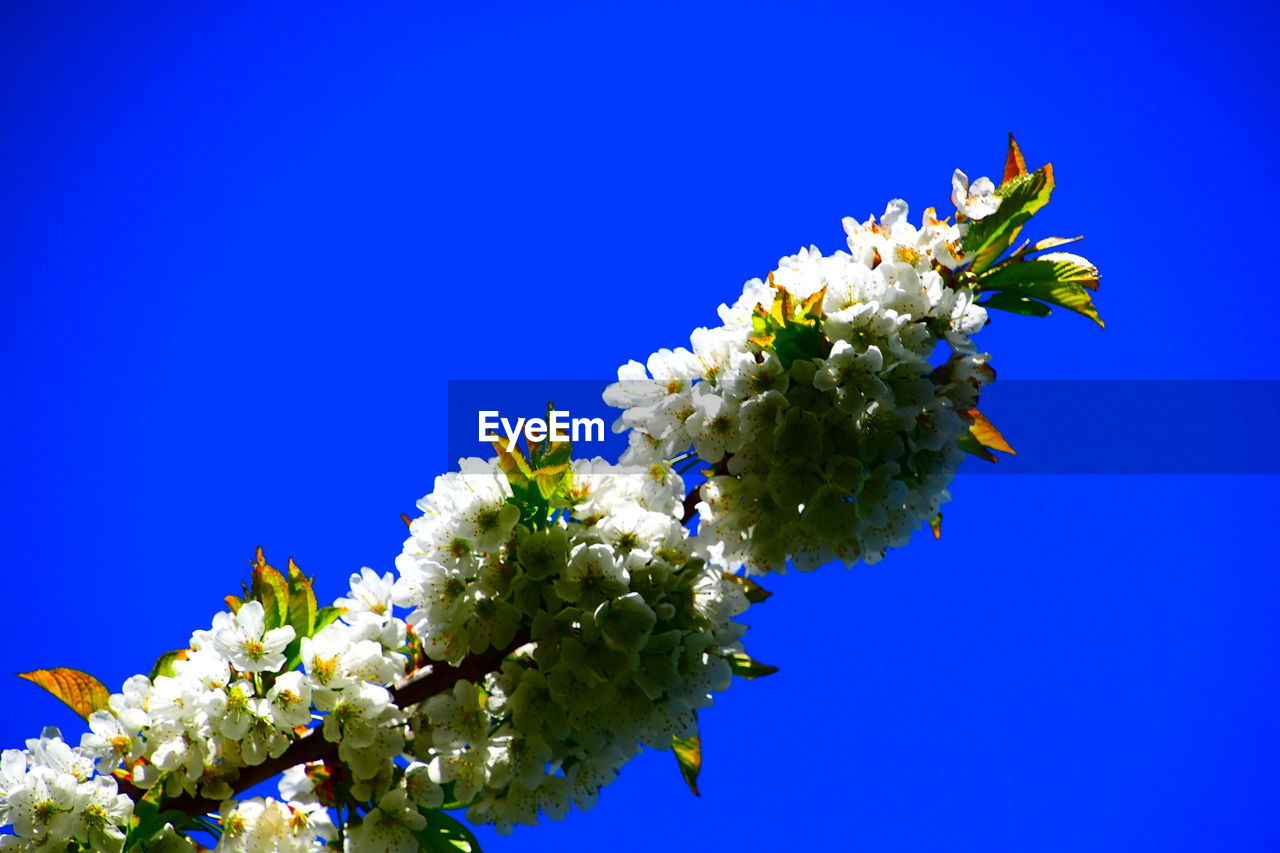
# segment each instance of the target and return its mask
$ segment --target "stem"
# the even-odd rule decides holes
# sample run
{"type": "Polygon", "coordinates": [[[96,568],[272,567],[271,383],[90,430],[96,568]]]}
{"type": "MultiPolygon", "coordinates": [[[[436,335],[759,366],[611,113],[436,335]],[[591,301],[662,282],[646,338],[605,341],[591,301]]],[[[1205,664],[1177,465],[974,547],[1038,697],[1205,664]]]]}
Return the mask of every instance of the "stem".
{"type": "MultiPolygon", "coordinates": [[[[682,523],[687,524],[697,513],[696,505],[701,501],[700,492],[701,484],[690,489],[683,502],[683,510],[682,523]]],[[[731,454],[726,454],[714,467],[711,476],[719,475],[728,473],[728,461],[731,454]]]]}
{"type": "Polygon", "coordinates": [[[694,456],[685,461],[685,464],[675,473],[682,475],[693,469],[701,461],[698,457],[694,456]]]}
{"type": "Polygon", "coordinates": [[[199,816],[194,819],[198,826],[211,835],[215,839],[220,839],[222,834],[221,828],[206,817],[199,816]]]}

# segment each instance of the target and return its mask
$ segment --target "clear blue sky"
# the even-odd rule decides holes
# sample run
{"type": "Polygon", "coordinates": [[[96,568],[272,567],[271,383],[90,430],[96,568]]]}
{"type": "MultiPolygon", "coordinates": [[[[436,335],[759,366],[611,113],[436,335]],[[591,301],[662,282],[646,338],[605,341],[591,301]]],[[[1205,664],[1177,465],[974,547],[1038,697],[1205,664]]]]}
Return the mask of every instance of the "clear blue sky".
{"type": "MultiPolygon", "coordinates": [[[[840,216],[878,213],[890,197],[945,207],[951,169],[998,176],[1006,131],[1016,131],[1031,162],[1054,161],[1061,186],[1036,233],[1087,233],[1082,250],[1102,267],[1105,332],[1063,311],[1046,321],[1002,315],[981,337],[1004,378],[1275,378],[1277,216],[1276,7],[1260,3],[914,4],[640,5],[444,4],[4,4],[0,19],[0,377],[5,594],[0,673],[71,664],[115,686],[206,623],[243,576],[255,545],[316,573],[331,598],[362,564],[388,570],[405,532],[400,520],[441,470],[446,379],[539,376],[605,380],[622,361],[681,343],[748,279],[804,244],[840,247],[840,216]]],[[[961,477],[940,543],[920,539],[879,566],[774,580],[775,597],[751,614],[750,648],[782,673],[735,687],[704,718],[704,797],[690,797],[665,753],[637,759],[590,813],[489,842],[490,851],[807,850],[914,851],[1259,851],[1280,849],[1280,686],[1274,476],[1035,476],[961,477]]],[[[0,680],[0,746],[16,746],[51,721],[79,734],[78,720],[35,686],[0,680]]],[[[1131,414],[1133,430],[1155,430],[1196,410],[1131,414]]],[[[1205,444],[1274,441],[1273,433],[1205,435],[1205,444]]],[[[1105,449],[1110,437],[1079,422],[1077,439],[1105,449]]]]}

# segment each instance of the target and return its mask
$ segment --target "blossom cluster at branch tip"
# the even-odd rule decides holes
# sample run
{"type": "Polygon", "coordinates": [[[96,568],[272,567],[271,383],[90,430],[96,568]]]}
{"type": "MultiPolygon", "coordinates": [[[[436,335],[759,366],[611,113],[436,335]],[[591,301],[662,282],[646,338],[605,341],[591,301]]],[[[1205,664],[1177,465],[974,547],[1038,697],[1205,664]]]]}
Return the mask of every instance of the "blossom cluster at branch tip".
{"type": "Polygon", "coordinates": [[[948,224],[926,209],[920,227],[910,224],[905,201],[891,201],[879,221],[844,219],[848,250],[825,256],[814,246],[782,259],[766,280],[748,280],[737,302],[719,307],[721,326],[694,330],[690,347],[656,351],[644,364],[628,362],[605,393],[605,401],[623,410],[614,429],[631,431],[623,462],[642,465],[692,451],[711,466],[698,503],[699,537],[708,552],[749,573],[783,572],[789,561],[803,571],[834,561],[876,563],[888,548],[904,546],[916,528],[936,517],[964,452],[958,446],[981,388],[995,375],[970,339],[986,323],[986,311],[953,271],[972,260],[961,247],[969,223],[993,213],[1000,205],[988,178],[972,182],[957,171],[953,196],[966,221],[948,224]],[[949,346],[949,357],[937,368],[939,343],[949,346]]]}

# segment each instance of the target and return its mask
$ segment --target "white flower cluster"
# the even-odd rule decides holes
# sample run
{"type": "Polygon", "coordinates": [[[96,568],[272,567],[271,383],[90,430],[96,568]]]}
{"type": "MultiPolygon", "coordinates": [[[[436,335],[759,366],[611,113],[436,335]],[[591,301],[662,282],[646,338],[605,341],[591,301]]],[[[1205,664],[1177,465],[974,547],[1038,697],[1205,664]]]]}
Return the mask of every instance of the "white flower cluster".
{"type": "MultiPolygon", "coordinates": [[[[659,350],[643,365],[633,360],[618,370],[619,381],[605,391],[605,401],[624,410],[614,429],[632,429],[624,463],[648,464],[692,449],[713,468],[698,505],[701,539],[733,569],[745,566],[748,572],[784,571],[788,558],[803,571],[837,559],[848,565],[882,559],[886,548],[904,546],[919,525],[935,517],[964,453],[957,447],[981,387],[994,375],[969,338],[986,323],[986,312],[949,273],[969,260],[960,249],[968,221],[950,224],[928,209],[919,228],[907,222],[907,204],[892,200],[879,222],[844,220],[848,249],[825,257],[814,247],[784,258],[766,280],[750,280],[733,306],[720,305],[721,327],[695,329],[689,349],[659,350]],[[935,349],[940,340],[950,345],[950,359],[935,370],[935,349]]],[[[992,213],[999,203],[987,178],[969,183],[959,171],[954,184],[956,205],[971,221],[992,213]]]]}
{"type": "Polygon", "coordinates": [[[15,834],[0,837],[0,851],[65,851],[69,844],[76,843],[87,849],[112,853],[121,849],[133,810],[133,800],[119,792],[115,778],[95,775],[92,750],[68,746],[57,729],[49,728],[37,739],[28,740],[26,750],[5,750],[0,756],[0,826],[12,826],[15,834]]]}
{"type": "MultiPolygon", "coordinates": [[[[381,792],[361,823],[346,832],[345,849],[357,853],[413,853],[421,849],[415,836],[428,823],[419,808],[437,808],[444,802],[441,787],[430,780],[425,764],[413,761],[406,767],[397,767],[396,782],[381,792]]],[[[334,838],[334,832],[326,807],[335,804],[333,788],[323,793],[318,789],[329,782],[317,783],[317,779],[324,780],[330,769],[321,763],[292,767],[284,773],[278,787],[294,812],[306,815],[307,824],[319,837],[334,838]]]]}
{"type": "Polygon", "coordinates": [[[467,815],[472,822],[493,822],[500,831],[536,822],[539,810],[558,820],[574,804],[586,810],[641,744],[668,750],[673,736],[692,732],[695,710],[710,704],[709,694],[727,688],[732,672],[726,658],[735,652],[744,627],[729,620],[748,606],[740,587],[708,565],[679,519],[684,484],[669,466],[618,467],[597,459],[573,462],[573,486],[556,521],[530,529],[505,509],[511,486],[495,463],[467,460],[461,473],[439,478],[397,562],[396,603],[414,608],[408,620],[431,654],[454,662],[469,652],[516,641],[516,625],[529,625],[527,641],[495,672],[475,682],[459,681],[449,693],[428,698],[411,717],[409,753],[424,764],[430,781],[450,788],[452,799],[470,804],[467,815]]]}
{"type": "Polygon", "coordinates": [[[346,834],[351,850],[414,850],[423,819],[419,808],[438,808],[446,798],[469,806],[468,817],[507,830],[515,823],[535,823],[539,809],[558,819],[575,803],[585,809],[643,743],[664,749],[693,729],[694,712],[727,686],[743,626],[730,621],[748,606],[741,588],[710,564],[680,520],[684,484],[669,466],[618,467],[598,459],[575,461],[554,509],[523,522],[507,478],[496,461],[463,460],[461,472],[440,477],[397,562],[400,578],[366,569],[353,577],[340,619],[301,639],[290,626],[271,627],[262,602],[250,599],[193,634],[186,654],[156,679],[136,675],[89,720],[90,730],[75,749],[52,737],[5,755],[0,818],[16,827],[4,849],[61,851],[73,837],[95,850],[118,850],[132,807],[109,774],[119,774],[141,790],[161,785],[166,796],[186,794],[224,801],[219,851],[311,850],[335,836],[326,809],[339,803],[331,791],[321,798],[307,770],[295,767],[281,781],[282,800],[232,800],[241,770],[279,756],[315,722],[336,749],[346,797],[373,806],[346,834]],[[403,711],[389,689],[404,679],[411,654],[450,665],[491,649],[512,651],[499,669],[403,711]],[[397,605],[411,609],[407,623],[392,612],[397,605]]]}
{"type": "MultiPolygon", "coordinates": [[[[88,719],[90,730],[74,750],[59,740],[34,741],[29,754],[6,752],[0,822],[13,824],[15,836],[5,838],[6,849],[44,850],[50,837],[66,842],[67,833],[98,832],[89,849],[106,850],[120,821],[104,822],[109,797],[116,798],[117,784],[110,775],[120,767],[134,786],[145,790],[163,781],[165,795],[192,794],[219,800],[230,797],[240,770],[279,756],[312,724],[315,710],[324,711],[323,737],[339,744],[339,754],[356,778],[358,791],[390,777],[403,745],[403,716],[386,687],[402,678],[407,664],[405,623],[391,614],[392,577],[367,570],[353,576],[350,597],[338,600],[347,610],[339,620],[300,642],[304,670],[284,671],[287,649],[297,636],[290,625],[267,629],[262,603],[248,600],[235,611],[216,614],[211,629],[194,632],[186,657],[172,661],[172,675],[134,676],[109,701],[109,710],[96,711],[88,719]],[[8,770],[30,760],[30,791],[10,783],[8,770]],[[50,776],[45,767],[55,767],[63,776],[50,776]]],[[[129,797],[121,795],[109,805],[128,818],[129,797]]],[[[259,815],[245,812],[245,826],[258,826],[259,815]]],[[[269,816],[263,826],[276,826],[269,816]]]]}
{"type": "Polygon", "coordinates": [[[272,798],[255,798],[238,802],[230,801],[224,805],[221,815],[222,836],[216,849],[225,853],[304,853],[326,849],[319,836],[335,838],[334,829],[326,810],[317,805],[307,806],[298,803],[278,801],[272,798]]]}
{"type": "Polygon", "coordinates": [[[173,675],[159,675],[153,683],[144,676],[134,676],[111,702],[111,712],[97,712],[90,720],[101,773],[125,763],[130,767],[134,784],[145,790],[164,777],[169,796],[185,792],[219,800],[230,796],[239,769],[280,756],[313,719],[313,708],[328,712],[324,720],[324,737],[337,743],[359,778],[374,779],[400,750],[372,746],[374,730],[397,721],[398,712],[387,689],[405,673],[405,624],[391,615],[389,600],[380,615],[355,603],[362,598],[390,588],[390,576],[380,578],[368,569],[353,578],[351,599],[342,599],[353,609],[315,635],[301,640],[302,670],[281,671],[286,662],[285,649],[296,639],[293,627],[266,628],[262,603],[248,600],[233,613],[223,612],[214,617],[212,629],[193,633],[187,657],[173,662],[173,675]]]}

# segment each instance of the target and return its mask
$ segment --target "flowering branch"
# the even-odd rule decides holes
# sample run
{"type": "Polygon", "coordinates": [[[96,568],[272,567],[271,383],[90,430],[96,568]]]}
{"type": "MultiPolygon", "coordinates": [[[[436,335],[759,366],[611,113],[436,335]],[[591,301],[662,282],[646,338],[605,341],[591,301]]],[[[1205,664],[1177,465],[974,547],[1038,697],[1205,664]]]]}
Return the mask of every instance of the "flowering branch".
{"type": "Polygon", "coordinates": [[[1050,165],[1031,172],[1012,138],[1002,182],[952,177],[955,222],[928,207],[917,228],[903,200],[890,201],[879,221],[844,220],[848,251],[801,250],[719,309],[722,326],[694,330],[690,348],[663,349],[623,366],[604,394],[630,439],[619,463],[573,458],[570,443],[532,437],[526,450],[498,446],[494,460],[466,459],[421,500],[394,574],[362,569],[332,607],[319,608],[309,579],[291,562],[284,574],[256,556],[252,585],[181,649],[113,694],[88,674],[62,668],[24,674],[77,709],[91,729],[74,748],[55,729],[0,757],[0,825],[14,827],[0,847],[24,853],[191,853],[196,847],[180,833],[193,825],[219,834],[218,853],[407,850],[479,850],[473,836],[441,806],[465,803],[469,822],[494,824],[499,832],[589,807],[641,745],[672,750],[691,789],[702,766],[696,715],[737,676],[750,679],[776,671],[744,653],[739,615],[770,595],[745,575],[879,560],[927,524],[938,536],[947,489],[966,453],[991,461],[1012,449],[976,405],[994,373],[973,340],[995,310],[1041,317],[1060,306],[1102,324],[1092,300],[1099,272],[1081,256],[1052,250],[1078,239],[1049,238],[1012,248],[1029,218],[1047,203],[1055,182],[1050,165]],[[280,773],[281,798],[225,801],[280,773]],[[707,480],[689,491],[671,460],[708,465],[707,480]],[[410,678],[408,652],[424,654],[430,665],[410,678]],[[329,775],[300,766],[317,762],[342,772],[329,775]],[[218,827],[201,816],[220,809],[218,827]]]}
{"type": "MultiPolygon", "coordinates": [[[[409,709],[430,697],[448,692],[458,682],[464,680],[474,681],[497,669],[510,654],[529,641],[528,630],[522,630],[510,644],[502,649],[492,649],[468,657],[456,667],[435,661],[426,671],[404,681],[391,691],[395,704],[402,709],[409,709]]],[[[260,783],[273,778],[290,768],[298,765],[336,759],[338,744],[324,739],[321,727],[316,727],[296,741],[277,758],[244,769],[233,787],[236,795],[260,783]]],[[[164,808],[176,810],[192,816],[216,812],[222,804],[217,800],[188,794],[183,794],[164,802],[164,808]]],[[[122,781],[119,788],[137,802],[146,792],[128,781],[122,781]]]]}

